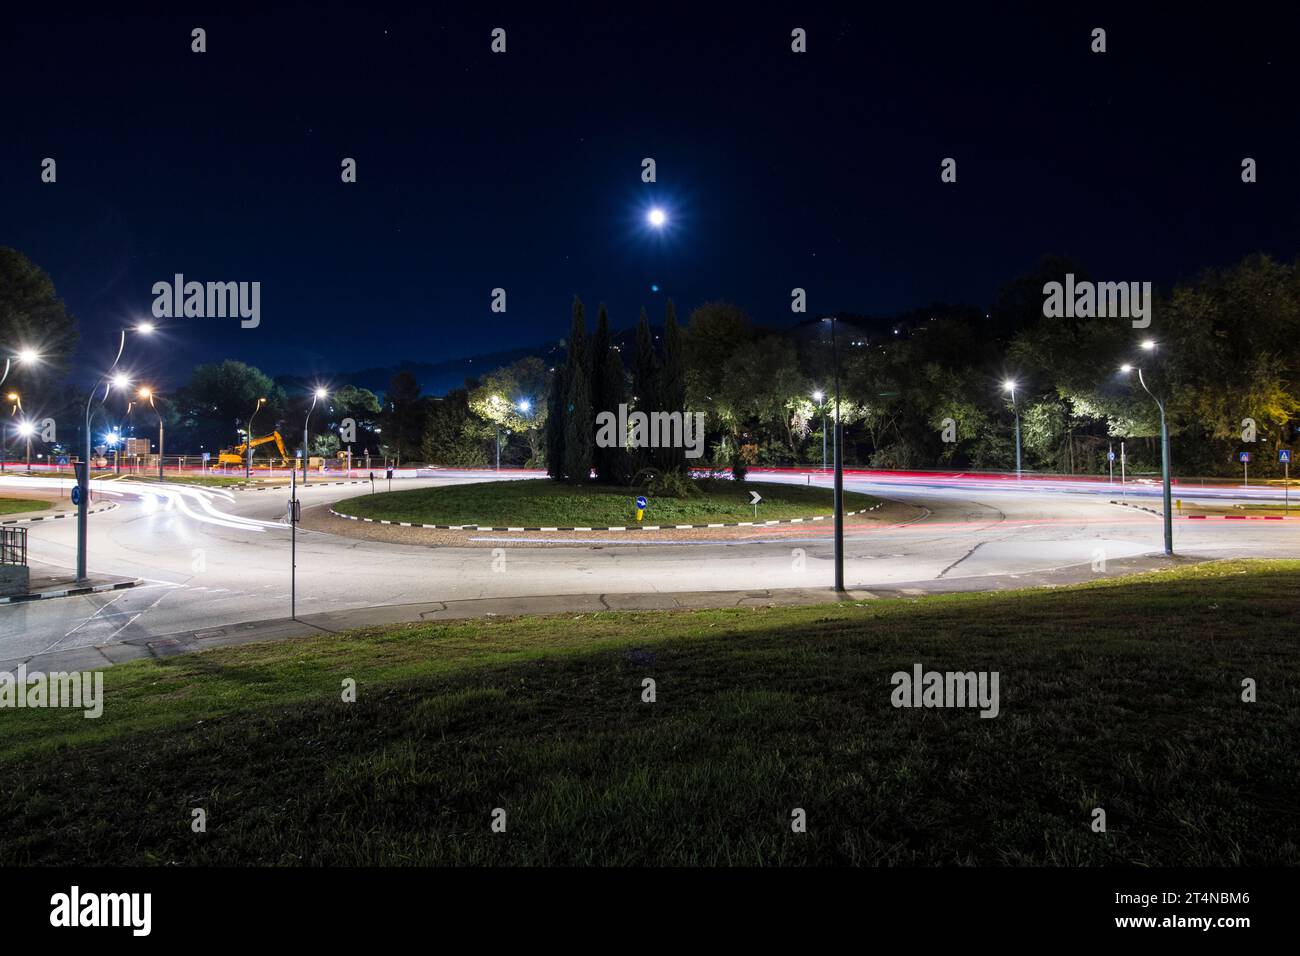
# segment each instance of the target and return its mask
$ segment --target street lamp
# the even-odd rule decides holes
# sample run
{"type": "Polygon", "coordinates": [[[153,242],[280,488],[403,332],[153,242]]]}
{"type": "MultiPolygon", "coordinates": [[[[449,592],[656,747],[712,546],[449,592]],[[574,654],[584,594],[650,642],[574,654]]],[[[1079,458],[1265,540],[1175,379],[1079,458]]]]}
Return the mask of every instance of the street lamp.
{"type": "MultiPolygon", "coordinates": [[[[88,397],[84,418],[85,431],[84,438],[84,455],[78,475],[77,568],[77,581],[84,581],[87,577],[87,547],[89,492],[89,473],[92,448],[92,403],[100,385],[96,385],[88,397]]],[[[111,377],[100,382],[106,389],[101,404],[106,401],[112,386],[124,390],[130,385],[128,377],[120,373],[113,374],[123,353],[128,332],[136,332],[147,336],[156,330],[151,323],[140,323],[132,327],[121,329],[119,349],[109,370],[111,377]]]]}
{"type": "MultiPolygon", "coordinates": [[[[1163,507],[1164,552],[1167,556],[1173,556],[1172,525],[1172,508],[1169,437],[1165,406],[1162,400],[1154,394],[1146,384],[1141,366],[1137,366],[1127,363],[1121,366],[1121,372],[1128,374],[1136,368],[1141,386],[1155,402],[1159,410],[1161,431],[1161,452],[1163,507]]],[[[1157,343],[1152,340],[1146,340],[1141,343],[1141,349],[1155,353],[1157,343]]]]}
{"type": "Polygon", "coordinates": [[[827,449],[827,432],[826,411],[824,403],[824,394],[821,390],[813,391],[812,397],[819,406],[821,413],[823,428],[823,472],[827,469],[828,458],[827,449]]]}
{"type": "Polygon", "coordinates": [[[147,400],[157,415],[159,426],[159,482],[164,480],[163,468],[164,454],[164,424],[161,412],[156,406],[154,399],[155,393],[149,387],[142,387],[138,393],[140,399],[147,400]]]}
{"type": "Polygon", "coordinates": [[[246,437],[247,446],[246,449],[246,482],[251,481],[251,465],[253,454],[253,447],[252,443],[254,438],[253,428],[252,427],[255,416],[267,399],[263,397],[258,399],[254,411],[250,417],[248,424],[248,433],[246,437]]]}
{"type": "Polygon", "coordinates": [[[1021,449],[1020,426],[1020,418],[1016,401],[1016,391],[1017,383],[1011,379],[1007,379],[1003,384],[1004,391],[1010,392],[1015,414],[1015,450],[1016,472],[1017,479],[1021,479],[1021,449]]]}
{"type": "MultiPolygon", "coordinates": [[[[313,394],[313,400],[306,417],[304,425],[303,460],[303,482],[306,486],[308,479],[308,460],[309,456],[308,429],[311,414],[319,400],[327,398],[328,394],[326,389],[318,387],[313,394]]],[[[251,444],[252,437],[250,432],[249,439],[251,444]]]]}
{"type": "Polygon", "coordinates": [[[26,441],[26,470],[29,475],[31,472],[31,442],[35,429],[34,424],[29,421],[23,420],[18,427],[18,432],[20,436],[25,437],[26,441]]]}
{"type": "MultiPolygon", "coordinates": [[[[3,473],[6,467],[7,449],[7,432],[2,428],[0,428],[0,473],[3,473]]],[[[6,400],[14,405],[11,409],[11,416],[21,410],[21,401],[18,391],[10,391],[6,396],[6,400]]]]}
{"type": "Polygon", "coordinates": [[[838,357],[837,334],[837,317],[833,316],[822,320],[831,322],[832,357],[834,372],[834,476],[833,491],[835,512],[834,533],[835,589],[838,592],[844,592],[843,518],[843,436],[840,409],[840,371],[838,357]]]}
{"type": "Polygon", "coordinates": [[[28,365],[37,363],[40,358],[39,354],[34,349],[28,348],[21,348],[11,357],[6,357],[5,362],[4,371],[0,375],[0,385],[2,385],[7,378],[12,366],[15,360],[18,364],[23,364],[28,365]]]}

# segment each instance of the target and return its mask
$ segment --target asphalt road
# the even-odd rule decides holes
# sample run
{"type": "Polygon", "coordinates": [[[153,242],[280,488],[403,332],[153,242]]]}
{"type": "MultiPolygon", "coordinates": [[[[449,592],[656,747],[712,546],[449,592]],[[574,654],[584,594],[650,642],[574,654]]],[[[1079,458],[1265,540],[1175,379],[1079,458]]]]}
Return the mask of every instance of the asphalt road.
{"type": "MultiPolygon", "coordinates": [[[[0,660],[243,622],[288,617],[290,599],[290,533],[284,519],[287,490],[215,492],[184,485],[144,486],[107,481],[97,484],[97,498],[114,497],[121,506],[90,518],[89,566],[92,573],[143,578],[142,586],[114,592],[0,606],[0,660]]],[[[833,576],[830,523],[755,530],[750,541],[657,542],[653,532],[565,547],[541,547],[503,533],[477,536],[504,549],[412,546],[300,530],[298,536],[297,613],[301,614],[385,605],[493,597],[831,587],[833,576]]],[[[1115,573],[1125,560],[1161,551],[1161,522],[1157,514],[1109,503],[1118,490],[1101,482],[918,475],[847,477],[846,487],[924,508],[915,521],[854,531],[846,539],[846,580],[850,588],[899,587],[919,593],[959,580],[969,587],[1002,587],[1019,577],[1070,568],[1075,578],[1115,573]]],[[[1175,549],[1185,558],[1300,555],[1300,519],[1283,520],[1175,520],[1175,549]]],[[[52,573],[75,567],[76,521],[62,520],[30,525],[29,550],[34,573],[52,573]]],[[[304,509],[364,493],[361,485],[312,484],[302,491],[304,509]]],[[[1275,491],[1181,487],[1183,499],[1259,500],[1275,491]]],[[[493,479],[492,474],[448,472],[436,478],[398,479],[394,489],[493,479]]],[[[1126,501],[1159,510],[1158,486],[1126,488],[1126,501]]],[[[805,474],[752,475],[757,480],[808,482],[805,474]]],[[[829,480],[814,472],[813,484],[829,480]]]]}

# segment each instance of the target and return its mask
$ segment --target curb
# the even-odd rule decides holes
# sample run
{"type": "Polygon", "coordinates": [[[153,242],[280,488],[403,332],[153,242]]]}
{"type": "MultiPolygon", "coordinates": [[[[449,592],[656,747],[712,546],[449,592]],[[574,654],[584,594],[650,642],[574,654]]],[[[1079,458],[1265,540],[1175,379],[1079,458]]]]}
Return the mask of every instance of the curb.
{"type": "MultiPolygon", "coordinates": [[[[563,527],[559,526],[525,527],[520,526],[498,527],[469,524],[457,525],[426,524],[359,517],[338,512],[331,508],[329,514],[349,520],[393,526],[442,530],[464,530],[486,532],[513,532],[536,531],[546,532],[569,531],[587,532],[606,531],[624,532],[641,530],[648,531],[698,529],[712,529],[732,527],[762,527],[785,524],[811,523],[834,519],[834,515],[824,515],[805,518],[779,519],[760,521],[695,524],[615,526],[602,527],[586,526],[563,527]]],[[[883,500],[870,508],[845,513],[845,517],[865,514],[884,506],[883,500]]]]}
{"type": "MultiPolygon", "coordinates": [[[[63,519],[77,516],[77,510],[72,510],[50,515],[46,515],[28,518],[12,519],[0,521],[0,525],[6,525],[63,519]]],[[[114,502],[101,507],[88,509],[87,515],[109,511],[119,506],[114,502]]]]}
{"type": "MultiPolygon", "coordinates": [[[[1288,520],[1283,516],[1222,515],[1177,515],[1179,520],[1273,520],[1277,521],[1288,520]]],[[[1163,512],[1143,506],[1121,501],[1109,500],[1111,504],[1138,509],[1162,517],[1163,512]]]]}
{"type": "Polygon", "coordinates": [[[141,579],[109,584],[67,588],[53,591],[37,592],[7,597],[0,597],[0,605],[52,599],[133,588],[141,584],[141,579]]]}

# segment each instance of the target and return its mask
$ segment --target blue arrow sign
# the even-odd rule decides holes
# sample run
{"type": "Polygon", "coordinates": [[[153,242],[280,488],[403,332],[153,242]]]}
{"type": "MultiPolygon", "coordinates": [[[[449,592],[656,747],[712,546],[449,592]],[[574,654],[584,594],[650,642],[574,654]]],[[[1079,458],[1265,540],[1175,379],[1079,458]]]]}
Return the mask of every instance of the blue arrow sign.
{"type": "Polygon", "coordinates": [[[79,484],[72,487],[71,496],[71,500],[74,505],[80,505],[81,497],[81,492],[79,484]]]}
{"type": "Polygon", "coordinates": [[[635,499],[636,507],[643,510],[648,507],[648,499],[644,496],[639,496],[635,499]]]}

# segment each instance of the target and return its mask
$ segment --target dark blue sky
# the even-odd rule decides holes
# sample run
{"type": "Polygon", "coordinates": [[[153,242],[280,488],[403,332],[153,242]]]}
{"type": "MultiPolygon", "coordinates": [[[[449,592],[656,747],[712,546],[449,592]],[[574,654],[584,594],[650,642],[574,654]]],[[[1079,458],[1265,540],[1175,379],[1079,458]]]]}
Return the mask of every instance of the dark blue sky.
{"type": "Polygon", "coordinates": [[[149,312],[152,284],[180,272],[193,279],[262,282],[262,326],[246,331],[230,318],[173,321],[160,373],[179,379],[194,362],[239,357],[273,373],[314,375],[412,359],[431,362],[564,336],[572,294],[609,304],[615,327],[632,325],[642,304],[659,320],[668,294],[684,314],[706,299],[732,299],[765,324],[790,324],[789,289],[806,287],[811,312],[893,313],[941,299],[984,304],[1047,251],[1076,256],[1099,278],[1167,283],[1260,250],[1289,260],[1300,250],[1300,155],[1294,110],[1296,14],[1142,16],[1095,4],[972,11],[917,4],[903,14],[857,4],[778,14],[737,6],[607,5],[529,13],[469,4],[413,11],[301,4],[243,16],[7,13],[0,54],[5,104],[0,156],[0,243],[19,249],[48,271],[83,327],[83,361],[99,363],[126,319],[149,312]],[[669,210],[671,229],[652,236],[641,219],[652,201],[669,210]],[[1260,183],[1240,183],[1241,157],[1258,159],[1260,183]],[[359,184],[338,181],[342,157],[358,159],[359,184]],[[1108,29],[1108,53],[1089,53],[1091,27],[1108,29]],[[489,30],[507,28],[508,53],[489,53],[489,30]],[[208,53],[189,52],[191,27],[208,29],[208,53]],[[810,52],[791,54],[789,31],[807,28],[810,52]],[[940,183],[940,159],[958,159],[958,184],[940,183]],[[58,159],[58,184],[38,181],[44,156],[58,159]],[[639,182],[643,156],[658,160],[658,184],[639,182]],[[490,291],[507,289],[508,313],[490,313],[490,291]]]}

